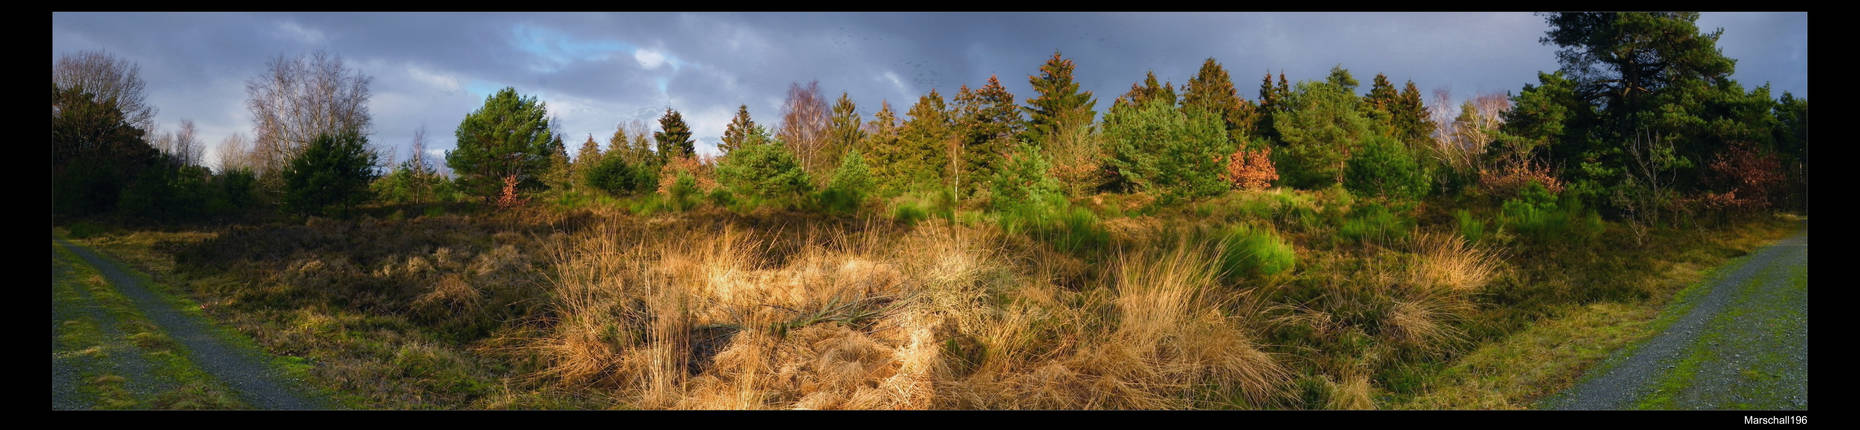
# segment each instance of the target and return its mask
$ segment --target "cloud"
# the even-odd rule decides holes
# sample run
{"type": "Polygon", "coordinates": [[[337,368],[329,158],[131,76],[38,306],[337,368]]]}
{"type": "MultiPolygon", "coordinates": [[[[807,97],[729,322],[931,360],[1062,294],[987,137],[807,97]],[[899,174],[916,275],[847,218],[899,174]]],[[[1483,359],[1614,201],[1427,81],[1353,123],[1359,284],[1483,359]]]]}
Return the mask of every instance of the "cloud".
{"type": "Polygon", "coordinates": [[[306,27],[294,21],[284,21],[276,27],[281,36],[299,41],[305,44],[316,45],[323,43],[328,39],[322,31],[306,27]]]}
{"type": "Polygon", "coordinates": [[[650,70],[655,69],[666,63],[666,57],[662,54],[658,52],[642,48],[634,51],[633,57],[641,67],[650,70]]]}

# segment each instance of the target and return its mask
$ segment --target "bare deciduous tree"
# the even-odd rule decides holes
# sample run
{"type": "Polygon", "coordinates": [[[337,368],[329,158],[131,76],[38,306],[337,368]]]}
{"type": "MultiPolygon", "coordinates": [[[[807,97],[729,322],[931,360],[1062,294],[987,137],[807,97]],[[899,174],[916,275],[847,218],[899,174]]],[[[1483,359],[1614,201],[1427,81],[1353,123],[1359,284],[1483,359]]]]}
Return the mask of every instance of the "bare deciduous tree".
{"type": "Polygon", "coordinates": [[[255,162],[252,152],[245,137],[239,133],[235,133],[222,140],[219,151],[219,168],[221,172],[236,170],[253,170],[255,162]]]}
{"type": "Polygon", "coordinates": [[[156,109],[146,104],[145,83],[139,76],[139,65],[116,57],[103,51],[82,51],[61,57],[53,64],[53,83],[64,88],[81,87],[101,100],[115,99],[118,107],[122,110],[126,122],[152,135],[156,109]]]}
{"type": "Polygon", "coordinates": [[[205,146],[197,141],[195,123],[190,119],[182,119],[180,129],[175,132],[172,139],[172,154],[180,165],[200,165],[205,146]]]}
{"type": "Polygon", "coordinates": [[[782,111],[782,124],[777,135],[795,154],[798,160],[810,174],[832,166],[824,166],[831,127],[830,109],[826,100],[820,91],[817,81],[811,81],[804,86],[798,83],[791,84],[782,111]]]}
{"type": "Polygon", "coordinates": [[[345,67],[340,57],[333,56],[323,51],[316,52],[295,58],[276,57],[271,60],[265,73],[247,81],[248,107],[256,120],[253,148],[261,161],[258,166],[260,173],[276,171],[319,134],[347,132],[367,134],[371,121],[366,104],[369,94],[370,77],[345,67]]]}
{"type": "Polygon", "coordinates": [[[1480,94],[1454,108],[1450,92],[1444,88],[1435,90],[1432,102],[1428,108],[1430,119],[1441,126],[1435,131],[1436,154],[1449,164],[1459,169],[1476,169],[1489,144],[1497,137],[1497,131],[1503,123],[1503,114],[1511,108],[1508,94],[1499,93],[1480,94]]]}

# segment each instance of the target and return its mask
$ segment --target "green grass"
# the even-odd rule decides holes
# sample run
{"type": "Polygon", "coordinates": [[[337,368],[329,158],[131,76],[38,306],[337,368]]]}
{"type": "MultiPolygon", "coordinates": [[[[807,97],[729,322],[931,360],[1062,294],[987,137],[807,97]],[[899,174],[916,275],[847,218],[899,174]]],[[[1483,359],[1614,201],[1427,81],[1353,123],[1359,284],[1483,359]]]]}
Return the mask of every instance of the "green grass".
{"type": "Polygon", "coordinates": [[[1291,269],[1296,261],[1296,253],[1292,245],[1267,228],[1234,225],[1222,230],[1219,237],[1223,252],[1221,261],[1222,265],[1222,273],[1230,279],[1246,276],[1275,275],[1291,269]]]}

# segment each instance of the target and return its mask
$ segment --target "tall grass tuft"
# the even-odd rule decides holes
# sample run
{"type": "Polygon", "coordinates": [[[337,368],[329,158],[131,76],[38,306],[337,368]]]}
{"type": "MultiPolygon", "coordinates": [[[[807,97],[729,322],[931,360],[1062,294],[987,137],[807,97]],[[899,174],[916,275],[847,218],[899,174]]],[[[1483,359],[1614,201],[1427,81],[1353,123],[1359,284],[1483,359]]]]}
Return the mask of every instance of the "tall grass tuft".
{"type": "Polygon", "coordinates": [[[1290,244],[1269,229],[1239,225],[1234,225],[1222,230],[1218,236],[1222,248],[1221,267],[1223,276],[1229,280],[1244,276],[1273,275],[1284,272],[1292,268],[1296,260],[1296,252],[1290,244]]]}

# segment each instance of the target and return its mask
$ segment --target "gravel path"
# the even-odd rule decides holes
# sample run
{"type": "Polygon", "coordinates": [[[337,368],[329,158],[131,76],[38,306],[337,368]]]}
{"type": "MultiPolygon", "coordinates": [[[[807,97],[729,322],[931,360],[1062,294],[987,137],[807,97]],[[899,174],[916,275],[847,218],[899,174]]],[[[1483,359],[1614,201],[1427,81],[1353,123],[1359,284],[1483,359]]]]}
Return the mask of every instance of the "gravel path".
{"type": "MultiPolygon", "coordinates": [[[[104,343],[97,346],[102,355],[90,358],[75,356],[52,356],[53,409],[89,409],[97,406],[87,402],[78,394],[82,381],[81,373],[90,372],[93,376],[112,375],[124,378],[124,389],[139,396],[146,396],[172,388],[171,384],[153,377],[151,370],[154,366],[132,345],[121,340],[126,338],[119,329],[120,322],[99,304],[85,285],[76,285],[74,290],[76,302],[65,306],[53,305],[53,351],[57,350],[58,336],[65,322],[85,319],[94,326],[104,343]]],[[[70,268],[54,266],[54,279],[70,268]]]]}
{"type": "Polygon", "coordinates": [[[212,335],[207,322],[180,312],[147,288],[143,282],[117,263],[81,246],[57,239],[59,243],[94,267],[151,321],[172,338],[184,346],[192,362],[233,389],[242,400],[258,409],[327,409],[323,403],[294,389],[299,384],[289,380],[269,365],[264,353],[232,345],[212,335]]]}
{"type": "Polygon", "coordinates": [[[1710,291],[1691,299],[1692,305],[1664,331],[1635,348],[1625,348],[1588,373],[1575,387],[1543,401],[1542,408],[1591,410],[1618,409],[1807,409],[1807,226],[1805,221],[1800,231],[1785,239],[1755,252],[1706,286],[1710,291]]]}

